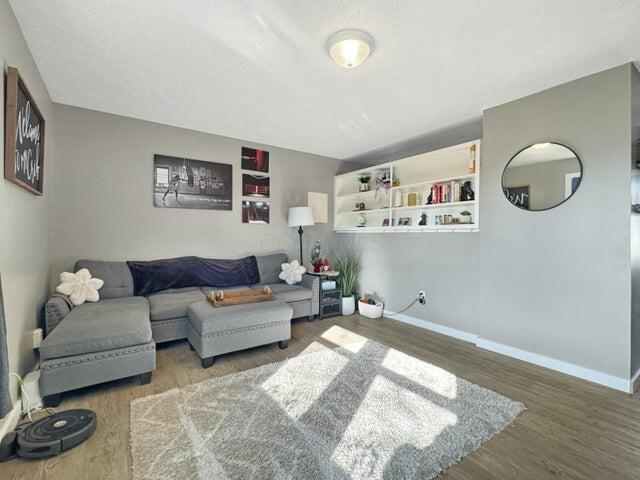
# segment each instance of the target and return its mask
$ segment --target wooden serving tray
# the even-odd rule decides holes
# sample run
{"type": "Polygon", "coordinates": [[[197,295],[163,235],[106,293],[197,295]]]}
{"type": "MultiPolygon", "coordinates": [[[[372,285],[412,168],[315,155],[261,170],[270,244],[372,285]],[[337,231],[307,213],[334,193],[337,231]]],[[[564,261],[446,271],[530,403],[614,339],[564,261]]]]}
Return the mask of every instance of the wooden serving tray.
{"type": "Polygon", "coordinates": [[[207,301],[215,307],[220,307],[245,304],[267,301],[271,301],[276,298],[269,287],[266,286],[259,290],[247,290],[226,292],[224,291],[212,291],[207,294],[207,301]]]}

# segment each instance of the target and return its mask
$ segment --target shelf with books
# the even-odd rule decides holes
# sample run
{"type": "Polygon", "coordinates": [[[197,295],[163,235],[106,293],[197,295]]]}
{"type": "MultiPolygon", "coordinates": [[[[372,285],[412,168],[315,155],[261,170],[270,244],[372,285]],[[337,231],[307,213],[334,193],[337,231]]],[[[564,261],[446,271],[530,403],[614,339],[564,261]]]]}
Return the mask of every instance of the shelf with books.
{"type": "Polygon", "coordinates": [[[476,176],[476,174],[468,174],[464,175],[461,175],[445,178],[436,179],[432,180],[428,180],[410,184],[396,186],[391,188],[391,191],[403,190],[429,186],[434,184],[443,183],[454,181],[473,180],[476,176]]]}
{"type": "Polygon", "coordinates": [[[334,230],[340,233],[443,232],[479,232],[480,193],[479,188],[480,146],[482,141],[478,140],[436,151],[398,160],[337,176],[334,180],[334,230]],[[363,176],[371,176],[368,192],[358,192],[358,179],[363,176]],[[404,182],[397,186],[397,181],[404,182]]]}

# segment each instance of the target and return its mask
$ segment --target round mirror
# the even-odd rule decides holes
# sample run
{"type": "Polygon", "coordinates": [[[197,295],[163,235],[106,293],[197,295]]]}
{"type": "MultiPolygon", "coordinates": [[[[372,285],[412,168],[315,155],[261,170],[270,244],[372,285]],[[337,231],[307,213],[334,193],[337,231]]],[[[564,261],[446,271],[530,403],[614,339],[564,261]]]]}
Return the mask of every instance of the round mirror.
{"type": "Polygon", "coordinates": [[[582,174],[582,165],[576,154],[566,146],[550,142],[545,142],[532,145],[522,150],[512,157],[505,167],[502,178],[502,188],[507,199],[514,205],[524,210],[539,211],[553,208],[561,204],[573,195],[580,185],[582,174]]]}

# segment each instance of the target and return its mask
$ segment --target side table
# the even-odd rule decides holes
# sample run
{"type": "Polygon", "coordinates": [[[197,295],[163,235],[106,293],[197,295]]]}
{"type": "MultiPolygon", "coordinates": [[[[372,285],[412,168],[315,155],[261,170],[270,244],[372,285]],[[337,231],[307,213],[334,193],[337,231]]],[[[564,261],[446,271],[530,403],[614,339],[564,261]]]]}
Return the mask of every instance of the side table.
{"type": "Polygon", "coordinates": [[[305,273],[319,277],[319,313],[318,318],[321,319],[334,316],[341,315],[342,311],[342,295],[341,290],[336,285],[336,289],[324,290],[322,287],[323,280],[334,279],[339,276],[339,272],[335,271],[315,272],[309,271],[305,273]]]}

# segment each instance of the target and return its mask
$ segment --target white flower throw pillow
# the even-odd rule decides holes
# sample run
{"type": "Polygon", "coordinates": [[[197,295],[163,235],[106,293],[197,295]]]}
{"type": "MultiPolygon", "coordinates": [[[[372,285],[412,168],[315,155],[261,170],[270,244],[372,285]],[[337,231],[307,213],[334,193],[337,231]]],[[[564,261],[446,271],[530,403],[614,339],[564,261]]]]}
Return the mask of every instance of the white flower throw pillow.
{"type": "Polygon", "coordinates": [[[104,285],[104,281],[95,277],[93,279],[88,269],[84,268],[75,273],[66,272],[60,273],[60,284],[56,288],[56,292],[69,296],[71,303],[76,306],[82,304],[86,301],[93,302],[97,302],[99,298],[98,290],[104,285]]]}
{"type": "Polygon", "coordinates": [[[287,284],[292,285],[298,283],[302,281],[302,274],[306,273],[306,268],[299,264],[298,260],[294,260],[289,263],[285,263],[281,264],[282,271],[279,275],[279,278],[287,283],[287,284]]]}

